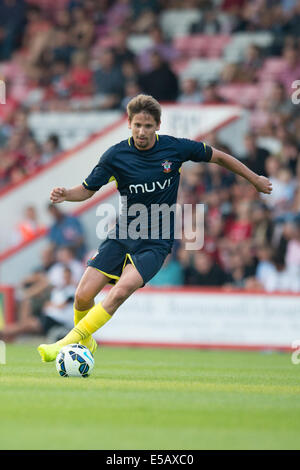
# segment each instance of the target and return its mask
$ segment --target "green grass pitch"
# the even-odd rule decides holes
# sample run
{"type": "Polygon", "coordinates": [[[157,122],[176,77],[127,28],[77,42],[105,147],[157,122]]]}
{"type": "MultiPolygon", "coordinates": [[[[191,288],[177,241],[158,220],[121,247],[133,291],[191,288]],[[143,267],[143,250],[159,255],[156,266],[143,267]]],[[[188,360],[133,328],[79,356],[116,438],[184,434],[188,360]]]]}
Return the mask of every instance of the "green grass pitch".
{"type": "Polygon", "coordinates": [[[0,449],[183,449],[300,449],[300,365],[292,365],[290,354],[245,352],[100,347],[95,356],[96,363],[92,376],[86,379],[78,378],[59,378],[54,363],[41,364],[34,345],[7,345],[7,365],[0,365],[0,449]]]}

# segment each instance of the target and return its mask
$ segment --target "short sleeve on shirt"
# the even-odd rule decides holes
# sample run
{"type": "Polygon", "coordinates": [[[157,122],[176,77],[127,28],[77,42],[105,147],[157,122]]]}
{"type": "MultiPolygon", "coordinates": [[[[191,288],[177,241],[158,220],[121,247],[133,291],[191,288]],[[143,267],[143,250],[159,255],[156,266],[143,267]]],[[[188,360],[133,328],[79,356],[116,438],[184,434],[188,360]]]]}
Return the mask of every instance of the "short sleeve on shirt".
{"type": "Polygon", "coordinates": [[[111,147],[104,153],[98,163],[87,178],[82,183],[85,188],[92,191],[97,191],[111,180],[116,179],[114,174],[115,172],[113,168],[112,162],[113,152],[111,147]]]}
{"type": "Polygon", "coordinates": [[[199,142],[188,139],[182,138],[178,139],[179,145],[179,151],[184,161],[190,160],[196,162],[210,162],[212,155],[212,148],[208,145],[203,142],[199,142]]]}

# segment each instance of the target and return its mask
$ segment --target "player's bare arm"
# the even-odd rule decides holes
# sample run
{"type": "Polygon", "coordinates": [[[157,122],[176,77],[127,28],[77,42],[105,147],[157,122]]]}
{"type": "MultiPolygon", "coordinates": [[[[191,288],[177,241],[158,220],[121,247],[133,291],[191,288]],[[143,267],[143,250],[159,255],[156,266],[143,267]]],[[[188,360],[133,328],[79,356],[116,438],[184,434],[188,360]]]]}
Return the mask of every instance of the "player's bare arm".
{"type": "Polygon", "coordinates": [[[216,149],[212,148],[213,152],[210,162],[219,164],[221,166],[245,178],[255,187],[257,191],[262,193],[269,194],[272,192],[272,184],[269,179],[263,176],[257,174],[252,171],[245,165],[237,159],[232,156],[225,153],[216,149]]]}
{"type": "Polygon", "coordinates": [[[74,202],[78,202],[83,201],[92,197],[95,192],[87,189],[82,185],[77,186],[69,189],[62,187],[57,187],[52,190],[50,195],[50,199],[53,204],[61,203],[65,201],[74,202]]]}

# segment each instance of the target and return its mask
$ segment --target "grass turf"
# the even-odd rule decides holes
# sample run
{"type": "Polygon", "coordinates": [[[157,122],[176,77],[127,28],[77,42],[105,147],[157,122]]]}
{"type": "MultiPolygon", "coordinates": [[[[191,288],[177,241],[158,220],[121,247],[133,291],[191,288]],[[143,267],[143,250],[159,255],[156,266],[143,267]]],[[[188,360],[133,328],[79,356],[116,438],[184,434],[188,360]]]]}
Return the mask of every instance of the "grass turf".
{"type": "Polygon", "coordinates": [[[92,376],[87,379],[75,378],[59,378],[54,363],[42,364],[34,346],[24,345],[8,345],[7,350],[7,365],[0,365],[0,449],[198,449],[300,449],[300,366],[292,365],[290,354],[245,352],[119,348],[99,348],[95,356],[96,364],[92,376]]]}

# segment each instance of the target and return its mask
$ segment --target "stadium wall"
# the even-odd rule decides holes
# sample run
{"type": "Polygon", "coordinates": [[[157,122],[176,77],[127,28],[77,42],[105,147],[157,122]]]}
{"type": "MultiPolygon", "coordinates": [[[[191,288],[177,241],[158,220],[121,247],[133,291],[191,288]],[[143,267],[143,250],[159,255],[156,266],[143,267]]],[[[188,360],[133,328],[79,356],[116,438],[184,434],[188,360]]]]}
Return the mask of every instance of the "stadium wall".
{"type": "MultiPolygon", "coordinates": [[[[189,348],[206,348],[265,350],[284,350],[288,351],[292,349],[292,343],[299,339],[300,333],[300,318],[299,313],[300,295],[295,294],[250,292],[240,291],[225,291],[220,289],[186,288],[157,288],[145,287],[139,290],[120,307],[117,314],[100,330],[94,336],[100,344],[136,346],[178,347],[189,348]]],[[[105,295],[101,292],[95,301],[100,301],[105,295]]]]}
{"type": "MultiPolygon", "coordinates": [[[[94,335],[100,345],[136,347],[148,347],[210,349],[247,350],[269,351],[274,350],[291,351],[300,345],[300,320],[299,313],[300,295],[288,293],[245,292],[241,290],[229,291],[213,288],[184,287],[180,288],[154,288],[146,286],[135,293],[121,306],[109,322],[94,335]]],[[[15,317],[14,287],[0,284],[0,331],[4,323],[12,323],[15,317]]],[[[101,301],[110,288],[106,287],[96,298],[96,302],[101,301]]]]}

